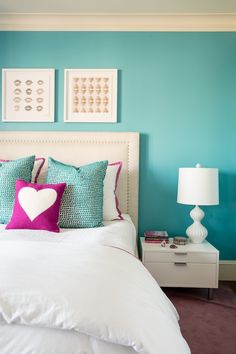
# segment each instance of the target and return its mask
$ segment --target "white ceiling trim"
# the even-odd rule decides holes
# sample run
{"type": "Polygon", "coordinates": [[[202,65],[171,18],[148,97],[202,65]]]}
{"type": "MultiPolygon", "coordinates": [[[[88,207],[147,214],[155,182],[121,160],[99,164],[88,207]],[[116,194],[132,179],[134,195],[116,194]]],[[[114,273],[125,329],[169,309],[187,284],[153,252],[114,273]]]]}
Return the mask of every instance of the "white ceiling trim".
{"type": "Polygon", "coordinates": [[[0,30],[3,31],[161,31],[232,31],[236,31],[236,13],[224,13],[210,14],[206,13],[172,14],[103,14],[88,14],[66,13],[62,14],[50,13],[0,13],[0,30]]]}

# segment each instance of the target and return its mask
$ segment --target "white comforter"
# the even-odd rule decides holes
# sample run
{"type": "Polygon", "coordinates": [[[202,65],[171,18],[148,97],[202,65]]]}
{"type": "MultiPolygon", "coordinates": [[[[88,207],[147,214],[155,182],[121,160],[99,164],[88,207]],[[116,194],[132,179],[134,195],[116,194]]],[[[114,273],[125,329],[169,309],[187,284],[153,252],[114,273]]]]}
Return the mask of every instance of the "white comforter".
{"type": "Polygon", "coordinates": [[[0,242],[4,240],[13,241],[17,240],[26,241],[44,242],[65,243],[76,243],[92,245],[97,244],[109,245],[126,250],[133,254],[135,253],[136,243],[136,231],[133,222],[128,214],[122,214],[124,220],[106,221],[104,223],[104,227],[81,229],[61,229],[61,233],[55,233],[38,230],[37,231],[31,230],[5,230],[5,225],[0,224],[0,242]]]}
{"type": "MultiPolygon", "coordinates": [[[[44,241],[38,242],[31,239],[11,237],[7,241],[6,230],[0,237],[0,354],[16,354],[32,353],[55,354],[91,354],[132,353],[136,352],[142,354],[181,354],[190,353],[189,349],[180,332],[177,314],[173,306],[140,261],[126,251],[114,247],[88,242],[52,242],[46,237],[44,241]],[[37,351],[31,350],[23,351],[17,343],[17,331],[20,327],[28,330],[26,338],[34,337],[36,341],[44,338],[48,348],[44,349],[44,343],[40,342],[37,351]],[[60,345],[60,338],[68,338],[66,342],[62,340],[60,345]]],[[[26,339],[25,345],[30,348],[29,344],[26,339]]]]}

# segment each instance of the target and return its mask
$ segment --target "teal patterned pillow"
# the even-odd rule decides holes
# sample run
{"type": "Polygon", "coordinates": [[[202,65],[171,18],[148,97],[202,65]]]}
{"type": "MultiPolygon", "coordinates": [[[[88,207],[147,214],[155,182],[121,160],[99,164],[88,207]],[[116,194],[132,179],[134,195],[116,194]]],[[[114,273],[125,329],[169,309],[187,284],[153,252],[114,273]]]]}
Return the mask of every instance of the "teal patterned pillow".
{"type": "Polygon", "coordinates": [[[70,165],[64,164],[49,157],[48,168],[47,183],[57,183],[66,182],[67,186],[62,199],[59,222],[61,227],[68,228],[89,228],[102,226],[103,214],[103,181],[105,177],[108,161],[100,161],[79,167],[75,167],[70,165]]]}
{"type": "Polygon", "coordinates": [[[0,223],[8,223],[11,217],[14,203],[15,195],[15,187],[17,179],[22,179],[28,182],[30,182],[35,159],[35,156],[31,156],[29,157],[23,158],[7,162],[1,162],[0,165],[0,223]]]}

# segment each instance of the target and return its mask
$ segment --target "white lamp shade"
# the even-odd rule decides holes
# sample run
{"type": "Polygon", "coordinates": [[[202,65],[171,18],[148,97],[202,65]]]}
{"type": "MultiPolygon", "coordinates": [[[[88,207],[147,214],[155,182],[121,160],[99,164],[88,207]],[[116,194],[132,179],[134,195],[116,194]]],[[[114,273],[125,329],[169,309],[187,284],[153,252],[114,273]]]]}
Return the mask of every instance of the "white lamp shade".
{"type": "Polygon", "coordinates": [[[219,198],[218,175],[218,168],[208,168],[196,167],[194,168],[180,168],[179,170],[178,189],[177,202],[182,204],[195,205],[215,205],[219,204],[219,198]]]}

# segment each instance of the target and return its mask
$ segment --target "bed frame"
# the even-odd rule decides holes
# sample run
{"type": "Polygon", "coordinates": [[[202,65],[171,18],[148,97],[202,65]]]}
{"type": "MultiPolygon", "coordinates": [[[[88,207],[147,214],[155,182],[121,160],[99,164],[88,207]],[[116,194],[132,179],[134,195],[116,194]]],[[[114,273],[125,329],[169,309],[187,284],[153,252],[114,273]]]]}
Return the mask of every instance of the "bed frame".
{"type": "MultiPolygon", "coordinates": [[[[138,221],[138,190],[139,168],[139,133],[133,132],[44,132],[0,132],[0,157],[3,159],[14,159],[33,154],[39,157],[46,157],[50,156],[63,162],[77,166],[96,161],[106,159],[110,162],[121,161],[123,162],[122,172],[119,181],[118,189],[117,193],[121,210],[130,215],[137,229],[138,221]]],[[[43,171],[46,173],[46,165],[43,171]]]]}

